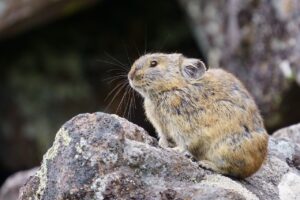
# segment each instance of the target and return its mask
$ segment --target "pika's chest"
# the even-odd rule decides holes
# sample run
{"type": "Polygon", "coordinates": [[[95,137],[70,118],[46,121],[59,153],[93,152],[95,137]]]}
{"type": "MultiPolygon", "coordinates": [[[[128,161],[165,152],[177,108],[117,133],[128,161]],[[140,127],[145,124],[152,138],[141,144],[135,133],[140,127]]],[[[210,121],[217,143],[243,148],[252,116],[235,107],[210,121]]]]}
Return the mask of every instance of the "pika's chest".
{"type": "Polygon", "coordinates": [[[198,99],[192,99],[192,97],[182,97],[174,95],[170,97],[162,98],[158,101],[156,105],[152,106],[153,110],[161,123],[164,127],[170,130],[178,130],[182,132],[190,132],[195,129],[201,118],[204,114],[205,108],[201,106],[200,107],[198,102],[195,101],[198,99]]]}

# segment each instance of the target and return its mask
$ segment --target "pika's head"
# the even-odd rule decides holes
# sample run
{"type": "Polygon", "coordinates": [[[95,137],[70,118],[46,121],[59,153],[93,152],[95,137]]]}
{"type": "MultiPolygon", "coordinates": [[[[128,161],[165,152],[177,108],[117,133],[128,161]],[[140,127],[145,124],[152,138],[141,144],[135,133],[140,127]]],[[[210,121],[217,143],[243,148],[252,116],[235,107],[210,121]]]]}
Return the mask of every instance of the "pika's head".
{"type": "Polygon", "coordinates": [[[147,54],[142,56],[135,61],[131,68],[130,72],[128,73],[128,77],[130,85],[143,96],[145,97],[152,93],[158,93],[182,88],[186,86],[201,79],[207,70],[207,68],[203,62],[198,59],[184,57],[182,54],[171,54],[155,53],[153,54],[147,54]]]}

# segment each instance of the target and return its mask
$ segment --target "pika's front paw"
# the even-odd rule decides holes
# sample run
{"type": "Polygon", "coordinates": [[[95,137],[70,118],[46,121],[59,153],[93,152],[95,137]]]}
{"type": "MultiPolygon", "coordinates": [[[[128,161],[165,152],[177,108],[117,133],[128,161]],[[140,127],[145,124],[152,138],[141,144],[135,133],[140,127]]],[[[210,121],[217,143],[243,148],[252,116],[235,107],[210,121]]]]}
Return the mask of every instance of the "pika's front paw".
{"type": "Polygon", "coordinates": [[[174,147],[169,149],[173,149],[171,150],[175,151],[181,154],[185,153],[187,151],[183,148],[178,146],[174,147]]]}
{"type": "Polygon", "coordinates": [[[163,148],[169,148],[169,145],[167,140],[162,138],[160,138],[158,142],[159,146],[163,148]]]}

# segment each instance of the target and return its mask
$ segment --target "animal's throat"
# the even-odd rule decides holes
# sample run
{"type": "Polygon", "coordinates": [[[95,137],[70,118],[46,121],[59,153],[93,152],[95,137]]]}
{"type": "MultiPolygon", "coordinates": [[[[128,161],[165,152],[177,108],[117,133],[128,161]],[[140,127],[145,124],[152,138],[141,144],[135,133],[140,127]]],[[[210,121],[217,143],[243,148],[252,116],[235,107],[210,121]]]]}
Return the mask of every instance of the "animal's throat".
{"type": "Polygon", "coordinates": [[[177,92],[175,91],[181,91],[183,90],[177,87],[173,87],[171,88],[158,91],[149,91],[150,97],[152,99],[158,99],[165,98],[165,97],[173,94],[177,92]]]}

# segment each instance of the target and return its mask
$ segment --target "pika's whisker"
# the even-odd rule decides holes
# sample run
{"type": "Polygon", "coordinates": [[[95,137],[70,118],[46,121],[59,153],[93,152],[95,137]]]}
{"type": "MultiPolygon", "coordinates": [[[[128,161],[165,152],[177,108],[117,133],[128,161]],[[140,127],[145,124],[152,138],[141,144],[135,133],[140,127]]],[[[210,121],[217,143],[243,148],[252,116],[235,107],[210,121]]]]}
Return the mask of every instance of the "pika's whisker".
{"type": "Polygon", "coordinates": [[[108,81],[106,82],[111,83],[115,81],[125,81],[123,80],[127,79],[127,75],[120,74],[112,77],[110,77],[104,78],[103,81],[108,81]]]}
{"type": "Polygon", "coordinates": [[[106,70],[106,73],[118,72],[119,73],[127,74],[128,70],[126,70],[122,68],[121,69],[119,68],[114,68],[106,70]]]}
{"type": "Polygon", "coordinates": [[[119,70],[123,69],[123,70],[127,72],[128,70],[128,69],[125,65],[125,67],[121,65],[118,63],[111,62],[106,60],[98,59],[95,61],[100,62],[114,66],[119,67],[119,70]]]}
{"type": "Polygon", "coordinates": [[[124,82],[121,82],[119,83],[109,92],[104,100],[105,101],[119,88],[125,84],[124,82]]]}
{"type": "Polygon", "coordinates": [[[127,102],[126,100],[126,105],[123,110],[123,114],[122,115],[128,119],[129,119],[128,116],[128,106],[130,99],[130,94],[128,93],[129,89],[130,88],[126,87],[126,92],[127,90],[126,94],[126,98],[127,102]]]}
{"type": "MultiPolygon", "coordinates": [[[[124,88],[126,85],[126,83],[124,82],[120,84],[122,85],[120,86],[118,86],[118,88],[112,99],[111,99],[109,103],[105,109],[106,110],[109,108],[114,101],[115,99],[124,88]]],[[[111,93],[114,91],[109,92],[111,93]]]]}
{"type": "MultiPolygon", "coordinates": [[[[122,97],[116,111],[117,114],[119,110],[124,101],[124,97],[125,99],[127,92],[128,94],[128,90],[125,90],[125,92],[122,97]]],[[[127,83],[125,83],[125,86],[127,86],[127,83]]]]}
{"type": "Polygon", "coordinates": [[[135,102],[135,92],[130,86],[131,95],[131,99],[129,100],[131,100],[130,104],[129,117],[131,120],[131,115],[135,116],[134,115],[133,109],[137,108],[136,107],[135,102]]]}
{"type": "Polygon", "coordinates": [[[158,51],[162,51],[162,50],[165,46],[166,45],[168,40],[169,40],[170,34],[169,32],[168,34],[164,40],[161,44],[158,49],[158,51]]]}
{"type": "Polygon", "coordinates": [[[126,106],[127,110],[127,118],[130,119],[131,119],[131,114],[132,100],[132,94],[131,89],[132,88],[128,87],[128,101],[126,106]]]}
{"type": "Polygon", "coordinates": [[[119,64],[125,69],[128,70],[128,67],[123,63],[119,60],[115,58],[106,52],[105,51],[105,55],[112,59],[119,64]]]}

